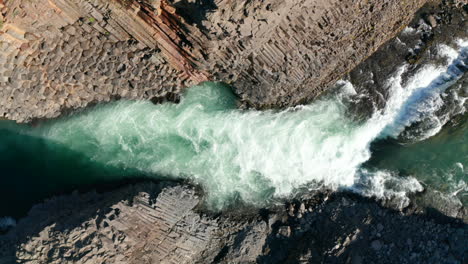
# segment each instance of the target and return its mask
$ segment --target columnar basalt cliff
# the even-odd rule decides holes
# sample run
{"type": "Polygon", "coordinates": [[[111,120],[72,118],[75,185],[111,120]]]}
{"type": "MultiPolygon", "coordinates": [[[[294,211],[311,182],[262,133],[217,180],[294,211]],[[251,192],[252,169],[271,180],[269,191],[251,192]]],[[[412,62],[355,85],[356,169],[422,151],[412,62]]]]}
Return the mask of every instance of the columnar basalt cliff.
{"type": "Polygon", "coordinates": [[[329,85],[373,53],[378,47],[397,33],[409,22],[413,14],[428,0],[402,1],[320,1],[316,0],[286,1],[181,1],[87,0],[13,1],[1,1],[0,66],[0,116],[23,122],[38,118],[57,117],[63,110],[83,107],[93,102],[107,101],[116,98],[147,99],[176,98],[183,88],[206,80],[224,81],[232,84],[245,105],[258,108],[290,106],[311,100],[329,85]]]}

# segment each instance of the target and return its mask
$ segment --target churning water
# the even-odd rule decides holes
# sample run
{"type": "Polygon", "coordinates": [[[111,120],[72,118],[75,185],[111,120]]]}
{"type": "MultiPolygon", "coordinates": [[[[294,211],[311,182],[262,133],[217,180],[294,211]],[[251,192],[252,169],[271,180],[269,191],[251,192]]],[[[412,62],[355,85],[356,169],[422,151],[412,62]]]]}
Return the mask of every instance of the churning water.
{"type": "MultiPolygon", "coordinates": [[[[399,197],[403,207],[407,202],[406,193],[422,190],[418,170],[402,175],[399,165],[414,162],[425,168],[436,165],[420,159],[419,152],[430,151],[437,154],[438,147],[418,149],[418,145],[439,132],[448,120],[436,115],[444,105],[443,95],[455,85],[467,70],[468,50],[466,42],[460,42],[458,51],[444,46],[441,51],[448,59],[448,64],[442,67],[427,65],[403,84],[402,77],[408,66],[401,66],[387,83],[391,94],[384,109],[375,112],[367,121],[355,121],[347,115],[346,101],[355,94],[352,84],[344,81],[340,93],[323,97],[309,105],[295,107],[280,111],[240,110],[236,108],[236,99],[227,85],[208,83],[187,89],[179,104],[167,103],[157,105],[139,101],[121,101],[100,106],[57,120],[45,122],[34,128],[3,123],[0,151],[5,168],[12,175],[23,169],[23,176],[5,185],[7,195],[27,195],[31,192],[12,191],[21,186],[27,190],[36,188],[59,189],[66,184],[73,186],[101,181],[115,180],[136,175],[187,179],[201,185],[206,193],[207,204],[216,210],[239,200],[249,204],[262,205],[275,198],[291,196],[299,187],[316,188],[349,189],[367,195],[380,197],[399,197]],[[385,162],[393,156],[386,152],[378,154],[386,159],[374,159],[371,144],[389,138],[398,138],[409,126],[425,122],[427,129],[415,139],[408,153],[404,147],[389,148],[390,151],[407,153],[399,163],[385,162]],[[29,170],[15,164],[19,160],[34,168],[29,170]],[[26,187],[31,181],[34,186],[26,187]]],[[[462,125],[463,132],[447,141],[460,142],[438,161],[441,168],[454,165],[460,173],[453,180],[458,191],[456,195],[465,195],[468,161],[467,127],[462,125]]],[[[464,107],[464,98],[461,94],[456,100],[462,100],[460,106],[464,107]]]]}

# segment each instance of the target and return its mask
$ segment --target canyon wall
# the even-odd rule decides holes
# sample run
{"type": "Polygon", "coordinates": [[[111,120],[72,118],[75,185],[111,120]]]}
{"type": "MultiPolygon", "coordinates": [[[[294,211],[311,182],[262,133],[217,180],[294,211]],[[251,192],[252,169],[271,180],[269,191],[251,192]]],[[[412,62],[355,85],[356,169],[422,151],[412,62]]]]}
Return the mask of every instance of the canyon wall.
{"type": "Polygon", "coordinates": [[[43,1],[33,0],[5,1],[0,2],[0,117],[22,122],[59,116],[62,112],[117,98],[165,100],[176,100],[183,88],[206,80],[223,81],[232,84],[244,106],[257,108],[290,106],[310,101],[331,84],[373,53],[377,48],[396,34],[409,22],[413,15],[427,0],[403,1],[298,0],[290,1],[232,1],[224,0],[188,1],[148,0],[144,1],[122,0],[55,0],[43,1]]]}

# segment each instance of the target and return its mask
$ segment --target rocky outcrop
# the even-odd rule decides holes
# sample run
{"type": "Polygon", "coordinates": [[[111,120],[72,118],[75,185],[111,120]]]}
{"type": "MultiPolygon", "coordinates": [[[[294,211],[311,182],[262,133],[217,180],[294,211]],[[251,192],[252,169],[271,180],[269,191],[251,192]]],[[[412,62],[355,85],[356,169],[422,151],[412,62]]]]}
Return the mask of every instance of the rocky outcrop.
{"type": "Polygon", "coordinates": [[[208,20],[217,22],[209,28],[219,40],[212,43],[216,49],[224,52],[210,60],[217,64],[211,72],[215,75],[215,79],[231,82],[245,104],[256,108],[289,106],[306,102],[312,99],[374,52],[381,45],[402,30],[412,18],[415,11],[427,1],[411,1],[270,1],[246,3],[241,2],[233,8],[217,10],[208,20]]]}
{"type": "Polygon", "coordinates": [[[396,34],[411,20],[412,16],[427,0],[406,1],[394,0],[382,2],[368,1],[323,1],[313,0],[281,1],[277,0],[259,1],[202,1],[154,0],[150,1],[104,0],[84,0],[16,1],[0,1],[2,27],[0,35],[0,116],[19,121],[55,117],[65,110],[83,107],[89,104],[118,98],[143,99],[174,97],[185,87],[206,80],[224,81],[232,84],[245,105],[259,108],[289,106],[310,100],[372,53],[381,45],[396,34]]]}
{"type": "Polygon", "coordinates": [[[226,212],[218,215],[206,214],[199,210],[200,197],[194,189],[188,186],[169,183],[141,183],[103,194],[91,193],[56,197],[33,208],[28,217],[22,219],[14,229],[0,237],[0,263],[229,263],[466,263],[468,256],[466,245],[468,230],[466,224],[441,215],[410,215],[382,208],[372,201],[346,193],[321,193],[277,207],[259,210],[248,209],[226,212]]]}

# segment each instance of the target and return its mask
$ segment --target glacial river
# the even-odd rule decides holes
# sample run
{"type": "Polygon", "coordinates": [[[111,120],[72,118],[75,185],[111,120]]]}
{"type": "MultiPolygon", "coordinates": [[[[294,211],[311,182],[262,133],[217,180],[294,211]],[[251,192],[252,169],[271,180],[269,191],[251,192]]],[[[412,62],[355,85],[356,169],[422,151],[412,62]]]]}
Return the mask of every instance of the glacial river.
{"type": "Polygon", "coordinates": [[[179,104],[165,103],[157,105],[142,101],[121,101],[97,106],[60,119],[42,122],[35,126],[16,124],[10,121],[0,121],[0,165],[2,169],[0,191],[0,216],[23,216],[33,204],[56,193],[68,192],[75,189],[90,189],[94,186],[143,177],[153,178],[184,179],[199,185],[204,189],[207,206],[215,210],[240,202],[263,207],[278,198],[290,197],[300,191],[325,187],[337,190],[348,190],[382,199],[397,198],[403,207],[408,203],[408,194],[430,188],[467,204],[468,158],[468,129],[466,112],[468,91],[465,81],[468,61],[468,48],[465,42],[459,41],[458,48],[441,47],[441,56],[446,56],[447,64],[442,66],[426,65],[404,82],[401,78],[409,65],[401,65],[387,82],[390,95],[384,108],[376,111],[366,120],[355,120],[347,114],[348,102],[357,95],[352,83],[341,81],[340,90],[324,96],[310,104],[287,109],[262,111],[237,109],[235,97],[228,86],[217,83],[207,83],[187,89],[179,104]]]}

